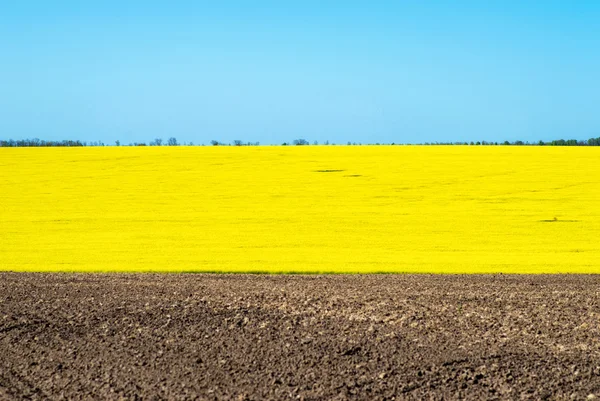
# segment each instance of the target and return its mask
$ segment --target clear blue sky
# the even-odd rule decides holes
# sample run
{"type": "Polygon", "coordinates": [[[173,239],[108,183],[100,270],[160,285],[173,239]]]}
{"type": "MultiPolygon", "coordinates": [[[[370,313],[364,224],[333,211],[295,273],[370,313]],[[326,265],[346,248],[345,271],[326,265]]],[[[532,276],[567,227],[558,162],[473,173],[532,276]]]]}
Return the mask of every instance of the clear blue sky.
{"type": "Polygon", "coordinates": [[[72,1],[20,0],[0,3],[0,138],[75,139],[124,143],[176,136],[180,142],[208,143],[212,139],[228,142],[239,139],[267,144],[302,139],[334,142],[417,142],[521,139],[531,141],[570,138],[584,139],[600,136],[600,2],[596,1],[344,1],[162,1],[136,0],[72,1]]]}

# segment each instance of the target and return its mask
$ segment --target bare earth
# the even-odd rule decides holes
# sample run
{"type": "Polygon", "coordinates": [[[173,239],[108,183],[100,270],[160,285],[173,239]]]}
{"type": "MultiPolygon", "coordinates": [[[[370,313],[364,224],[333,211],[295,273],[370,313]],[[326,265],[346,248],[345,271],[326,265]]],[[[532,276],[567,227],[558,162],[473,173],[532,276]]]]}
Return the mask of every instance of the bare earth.
{"type": "Polygon", "coordinates": [[[600,276],[444,276],[408,275],[314,276],[104,274],[91,275],[0,273],[0,399],[231,399],[235,400],[290,399],[593,399],[600,394],[600,276]]]}

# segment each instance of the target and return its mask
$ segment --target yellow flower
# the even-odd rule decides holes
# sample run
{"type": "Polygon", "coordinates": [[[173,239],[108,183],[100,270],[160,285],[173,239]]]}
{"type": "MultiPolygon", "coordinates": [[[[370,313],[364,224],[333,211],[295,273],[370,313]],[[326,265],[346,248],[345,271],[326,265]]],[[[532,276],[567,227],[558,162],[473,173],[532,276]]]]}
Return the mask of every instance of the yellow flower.
{"type": "Polygon", "coordinates": [[[432,273],[600,273],[600,207],[600,155],[595,147],[439,146],[379,146],[221,147],[0,148],[0,270],[106,272],[110,271],[328,273],[415,272],[432,273]]]}

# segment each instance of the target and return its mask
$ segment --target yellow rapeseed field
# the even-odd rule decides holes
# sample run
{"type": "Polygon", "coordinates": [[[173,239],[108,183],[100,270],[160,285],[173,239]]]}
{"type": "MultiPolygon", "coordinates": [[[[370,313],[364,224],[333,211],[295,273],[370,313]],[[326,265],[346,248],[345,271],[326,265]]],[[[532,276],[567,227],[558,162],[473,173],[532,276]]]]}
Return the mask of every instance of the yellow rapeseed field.
{"type": "Polygon", "coordinates": [[[202,147],[0,148],[0,270],[27,271],[127,272],[136,271],[184,272],[362,273],[381,272],[466,273],[600,273],[600,149],[591,147],[338,146],[268,147],[202,147]]]}

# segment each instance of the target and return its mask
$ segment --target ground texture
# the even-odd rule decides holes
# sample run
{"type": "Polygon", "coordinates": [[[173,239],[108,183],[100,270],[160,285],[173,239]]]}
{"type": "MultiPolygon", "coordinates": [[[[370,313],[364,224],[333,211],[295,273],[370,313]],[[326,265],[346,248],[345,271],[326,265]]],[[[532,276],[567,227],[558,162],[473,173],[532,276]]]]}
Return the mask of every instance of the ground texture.
{"type": "Polygon", "coordinates": [[[429,276],[425,275],[301,276],[208,275],[91,275],[0,273],[0,399],[231,399],[235,400],[296,399],[592,399],[600,394],[600,276],[429,276]]]}

